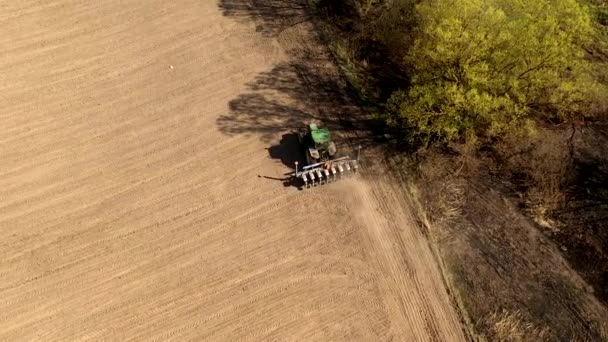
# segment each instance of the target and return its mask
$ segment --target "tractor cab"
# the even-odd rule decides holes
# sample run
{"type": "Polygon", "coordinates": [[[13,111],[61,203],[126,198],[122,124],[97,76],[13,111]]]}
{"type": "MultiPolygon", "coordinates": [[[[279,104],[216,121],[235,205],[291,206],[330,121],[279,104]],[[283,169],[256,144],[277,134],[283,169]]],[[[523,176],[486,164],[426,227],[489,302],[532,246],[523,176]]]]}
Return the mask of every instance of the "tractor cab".
{"type": "Polygon", "coordinates": [[[303,142],[306,148],[308,163],[316,163],[328,160],[334,157],[336,153],[336,148],[331,136],[331,134],[329,130],[325,128],[320,128],[316,123],[312,123],[307,126],[307,130],[303,138],[303,142]]]}

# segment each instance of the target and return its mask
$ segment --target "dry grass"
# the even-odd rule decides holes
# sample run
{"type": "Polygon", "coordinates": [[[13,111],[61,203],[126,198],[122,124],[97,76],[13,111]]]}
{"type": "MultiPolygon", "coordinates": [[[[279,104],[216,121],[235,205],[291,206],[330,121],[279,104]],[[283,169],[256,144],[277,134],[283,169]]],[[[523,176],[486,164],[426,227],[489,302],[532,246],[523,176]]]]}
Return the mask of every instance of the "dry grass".
{"type": "Polygon", "coordinates": [[[518,188],[528,210],[537,223],[548,228],[553,228],[555,224],[550,217],[567,202],[567,195],[564,186],[572,169],[571,143],[574,132],[570,130],[556,131],[540,128],[533,137],[512,139],[506,139],[497,145],[498,155],[504,160],[504,164],[498,167],[511,174],[511,180],[518,188]]]}
{"type": "MultiPolygon", "coordinates": [[[[480,341],[552,341],[575,336],[575,341],[584,341],[589,335],[597,340],[599,327],[584,326],[576,315],[572,316],[557,305],[546,304],[549,297],[577,307],[576,301],[586,302],[590,297],[582,297],[568,292],[572,283],[559,277],[564,273],[538,276],[548,270],[547,265],[556,266],[555,262],[547,261],[548,255],[538,249],[543,243],[534,225],[529,225],[514,201],[509,204],[511,183],[505,173],[494,174],[495,168],[503,172],[515,169],[519,171],[522,184],[521,200],[525,203],[536,203],[540,220],[545,218],[565,200],[564,183],[569,175],[570,164],[567,146],[569,135],[542,131],[527,142],[527,149],[502,152],[508,162],[500,163],[466,146],[451,146],[458,154],[420,152],[416,172],[405,176],[420,220],[425,225],[442,261],[444,278],[451,289],[451,296],[461,311],[464,323],[473,339],[480,341]],[[545,305],[547,317],[529,309],[537,305],[545,305]],[[562,289],[551,284],[564,284],[562,289]]],[[[582,316],[589,321],[598,323],[595,312],[586,311],[582,316]]],[[[553,259],[560,260],[559,255],[550,254],[553,259]]]]}
{"type": "Polygon", "coordinates": [[[545,327],[539,327],[525,320],[524,316],[519,311],[511,312],[502,309],[502,311],[493,313],[487,316],[482,322],[486,329],[490,335],[492,341],[507,341],[511,342],[530,341],[544,341],[548,340],[551,331],[545,327]]]}
{"type": "Polygon", "coordinates": [[[555,133],[546,132],[541,139],[542,143],[537,144],[535,149],[532,152],[532,156],[528,159],[527,170],[531,181],[531,185],[527,195],[530,206],[532,210],[533,216],[542,222],[547,222],[551,214],[563,207],[566,201],[566,194],[564,190],[564,184],[571,168],[572,161],[569,152],[568,143],[565,138],[555,133]]]}
{"type": "Polygon", "coordinates": [[[462,214],[462,209],[465,199],[465,187],[466,185],[460,175],[464,172],[469,172],[478,166],[475,160],[469,153],[462,153],[456,161],[450,160],[446,156],[435,154],[426,155],[419,166],[419,171],[426,195],[424,201],[424,207],[428,210],[434,224],[448,224],[458,219],[462,214]]]}

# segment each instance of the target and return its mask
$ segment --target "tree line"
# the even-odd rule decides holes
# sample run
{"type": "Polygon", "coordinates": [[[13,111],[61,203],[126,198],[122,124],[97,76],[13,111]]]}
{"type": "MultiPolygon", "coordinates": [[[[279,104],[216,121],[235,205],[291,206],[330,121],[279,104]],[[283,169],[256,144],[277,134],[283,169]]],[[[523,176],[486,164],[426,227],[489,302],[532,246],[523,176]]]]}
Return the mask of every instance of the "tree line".
{"type": "Polygon", "coordinates": [[[387,122],[390,126],[402,129],[404,138],[428,143],[438,141],[459,141],[473,144],[501,137],[533,134],[539,121],[556,124],[577,121],[597,115],[598,102],[604,101],[608,93],[598,70],[608,64],[596,64],[589,52],[598,43],[593,14],[589,6],[576,0],[537,0],[533,1],[511,0],[355,0],[351,4],[360,18],[366,34],[390,47],[391,58],[397,61],[408,74],[410,82],[394,92],[384,104],[387,122]]]}

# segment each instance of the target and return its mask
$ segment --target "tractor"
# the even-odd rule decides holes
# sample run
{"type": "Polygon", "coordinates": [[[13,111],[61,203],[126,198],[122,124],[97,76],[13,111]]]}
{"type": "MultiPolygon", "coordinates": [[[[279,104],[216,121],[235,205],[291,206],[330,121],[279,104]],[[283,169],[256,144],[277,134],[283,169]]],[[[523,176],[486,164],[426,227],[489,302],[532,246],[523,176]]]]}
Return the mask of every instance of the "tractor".
{"type": "Polygon", "coordinates": [[[358,159],[352,159],[347,156],[341,157],[337,157],[337,150],[336,145],[332,139],[331,132],[326,128],[321,127],[315,123],[310,123],[303,129],[298,132],[298,136],[299,142],[303,149],[306,159],[306,165],[300,168],[298,162],[295,163],[295,176],[302,181],[305,188],[315,186],[333,181],[353,172],[356,172],[359,167],[358,159]]]}

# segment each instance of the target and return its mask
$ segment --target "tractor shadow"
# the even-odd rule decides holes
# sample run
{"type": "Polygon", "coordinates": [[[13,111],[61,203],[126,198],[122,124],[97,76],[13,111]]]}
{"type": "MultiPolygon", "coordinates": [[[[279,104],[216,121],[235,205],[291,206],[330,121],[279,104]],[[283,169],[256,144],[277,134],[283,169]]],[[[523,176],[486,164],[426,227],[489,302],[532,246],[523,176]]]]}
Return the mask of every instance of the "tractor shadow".
{"type": "Polygon", "coordinates": [[[288,167],[291,171],[295,171],[295,162],[297,161],[300,165],[304,165],[305,161],[305,157],[299,142],[297,133],[286,133],[288,134],[283,134],[279,143],[268,148],[268,152],[271,159],[279,160],[284,165],[288,167]]]}
{"type": "Polygon", "coordinates": [[[289,169],[284,178],[280,178],[265,176],[259,176],[266,179],[281,181],[285,187],[296,187],[301,190],[301,185],[295,177],[295,163],[297,162],[301,165],[305,165],[305,157],[299,142],[297,133],[291,133],[283,134],[279,143],[268,148],[267,148],[270,158],[278,161],[289,169]]]}

